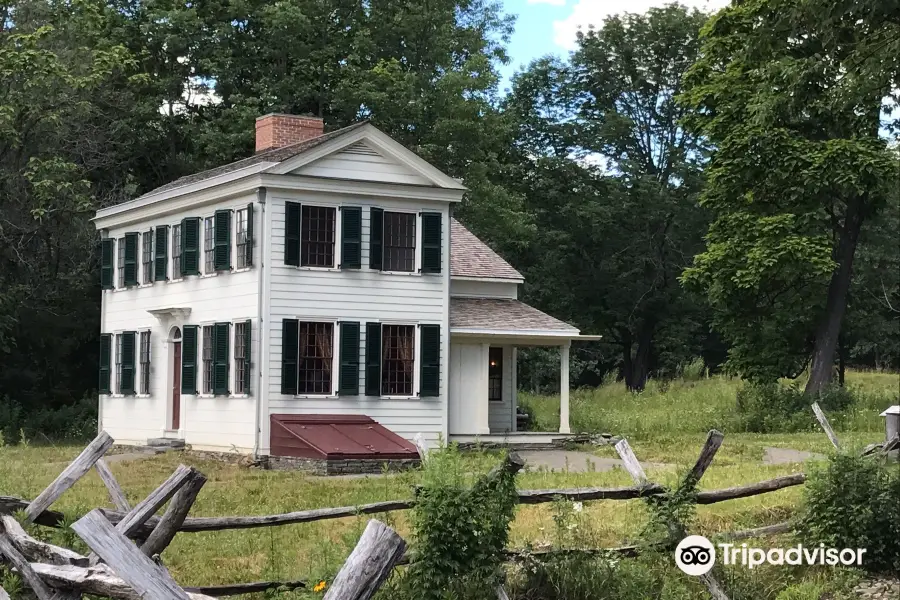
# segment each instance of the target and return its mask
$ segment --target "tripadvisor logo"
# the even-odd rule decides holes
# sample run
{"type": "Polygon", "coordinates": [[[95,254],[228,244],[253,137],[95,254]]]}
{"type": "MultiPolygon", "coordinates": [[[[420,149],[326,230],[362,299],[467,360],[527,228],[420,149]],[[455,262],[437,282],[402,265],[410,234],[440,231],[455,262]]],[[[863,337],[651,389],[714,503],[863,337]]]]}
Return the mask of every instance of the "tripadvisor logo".
{"type": "MultiPolygon", "coordinates": [[[[771,548],[767,550],[749,547],[746,543],[739,545],[723,543],[718,545],[721,563],[725,565],[741,565],[752,569],[763,564],[776,565],[812,565],[835,566],[839,564],[847,566],[861,566],[866,549],[847,549],[826,548],[823,543],[816,547],[808,548],[800,544],[790,548],[771,548]]],[[[704,575],[712,569],[716,561],[717,552],[712,543],[705,537],[695,535],[684,538],[677,546],[675,552],[675,560],[678,567],[687,574],[695,576],[704,575]]]]}

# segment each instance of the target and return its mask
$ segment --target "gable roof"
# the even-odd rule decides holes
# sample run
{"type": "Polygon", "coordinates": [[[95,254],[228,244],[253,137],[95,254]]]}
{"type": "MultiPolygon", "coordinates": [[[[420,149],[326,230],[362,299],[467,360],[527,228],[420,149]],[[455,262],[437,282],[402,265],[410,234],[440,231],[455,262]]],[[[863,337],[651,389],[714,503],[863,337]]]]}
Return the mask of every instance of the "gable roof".
{"type": "Polygon", "coordinates": [[[247,158],[182,177],[152,190],[142,195],[138,199],[209,179],[261,163],[279,163],[303,153],[322,144],[361,127],[369,123],[368,119],[346,127],[297,143],[261,152],[247,158]]]}
{"type": "Polygon", "coordinates": [[[451,251],[450,260],[452,277],[462,277],[500,279],[507,279],[511,281],[520,282],[525,278],[507,262],[454,218],[451,218],[451,251]]]}

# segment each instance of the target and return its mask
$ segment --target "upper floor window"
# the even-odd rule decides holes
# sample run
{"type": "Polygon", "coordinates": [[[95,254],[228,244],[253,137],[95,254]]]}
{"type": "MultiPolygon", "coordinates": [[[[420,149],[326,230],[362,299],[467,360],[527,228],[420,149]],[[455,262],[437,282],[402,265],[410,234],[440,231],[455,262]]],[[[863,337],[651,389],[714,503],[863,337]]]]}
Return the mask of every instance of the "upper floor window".
{"type": "Polygon", "coordinates": [[[326,207],[303,205],[301,223],[301,266],[330,268],[335,266],[335,231],[336,211],[335,207],[326,207]]]}
{"type": "Polygon", "coordinates": [[[120,289],[125,287],[125,238],[123,237],[117,240],[117,266],[118,270],[117,285],[120,289]]]}
{"type": "Polygon", "coordinates": [[[241,209],[236,211],[235,216],[235,222],[237,261],[237,268],[240,269],[252,266],[252,235],[249,231],[248,212],[249,209],[241,209]]]}
{"type": "Polygon", "coordinates": [[[173,279],[180,279],[182,271],[181,265],[182,255],[182,233],[180,224],[172,225],[172,243],[173,279]]]}
{"type": "Polygon", "coordinates": [[[215,272],[215,222],[214,217],[205,217],[204,222],[204,273],[210,274],[215,272]]]}
{"type": "Polygon", "coordinates": [[[415,271],[416,255],[416,225],[417,215],[412,213],[389,212],[385,211],[384,215],[383,260],[383,271],[411,272],[415,271]]]}
{"type": "Polygon", "coordinates": [[[152,283],[153,279],[153,231],[152,229],[142,233],[142,258],[141,262],[142,268],[142,283],[147,284],[152,283]]]}

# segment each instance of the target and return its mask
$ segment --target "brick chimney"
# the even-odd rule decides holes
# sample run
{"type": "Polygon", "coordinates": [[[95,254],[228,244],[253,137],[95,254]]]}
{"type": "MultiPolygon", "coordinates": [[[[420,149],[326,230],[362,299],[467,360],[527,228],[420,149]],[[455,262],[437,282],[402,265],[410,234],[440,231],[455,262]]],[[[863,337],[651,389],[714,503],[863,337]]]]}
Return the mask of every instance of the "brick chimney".
{"type": "Polygon", "coordinates": [[[324,134],[324,124],[323,119],[318,117],[271,113],[257,118],[256,123],[256,149],[257,153],[298,143],[324,134]]]}

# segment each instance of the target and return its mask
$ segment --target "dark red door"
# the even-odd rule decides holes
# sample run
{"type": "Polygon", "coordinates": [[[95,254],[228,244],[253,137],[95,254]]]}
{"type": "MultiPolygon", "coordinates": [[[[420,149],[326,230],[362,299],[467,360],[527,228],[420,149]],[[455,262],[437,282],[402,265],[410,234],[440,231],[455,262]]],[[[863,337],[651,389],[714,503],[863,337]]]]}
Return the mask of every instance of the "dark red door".
{"type": "Polygon", "coordinates": [[[172,400],[172,423],[171,428],[176,431],[180,426],[180,401],[181,379],[181,342],[174,342],[174,357],[172,366],[174,375],[173,379],[172,400]]]}

